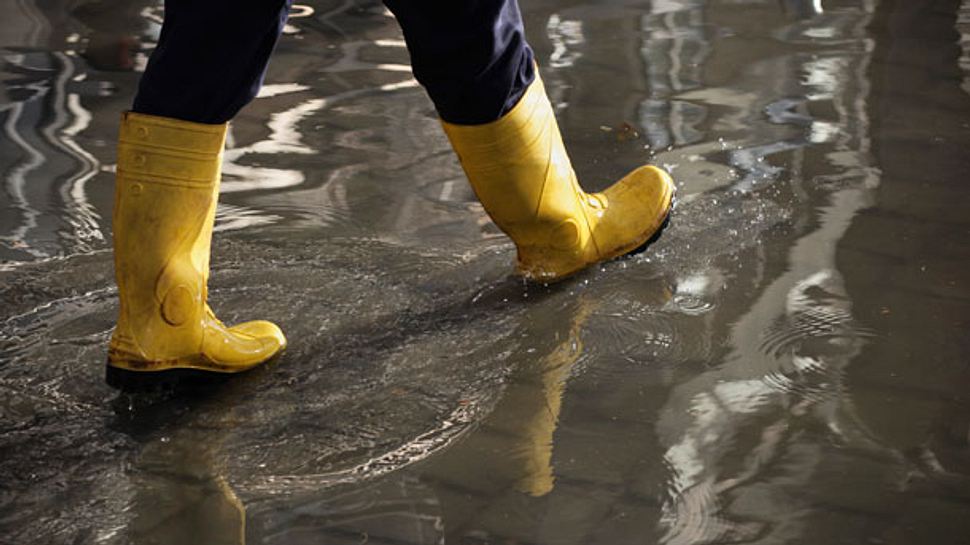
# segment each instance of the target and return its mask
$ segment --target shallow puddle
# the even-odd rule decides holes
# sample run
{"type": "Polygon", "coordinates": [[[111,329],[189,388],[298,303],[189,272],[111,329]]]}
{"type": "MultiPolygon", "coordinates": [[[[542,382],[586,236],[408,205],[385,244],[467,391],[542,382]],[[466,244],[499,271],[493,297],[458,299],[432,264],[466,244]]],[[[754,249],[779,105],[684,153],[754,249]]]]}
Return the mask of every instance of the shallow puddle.
{"type": "Polygon", "coordinates": [[[389,543],[681,544],[778,543],[965,544],[970,534],[970,159],[970,6],[957,2],[750,0],[522,1],[527,28],[576,170],[587,189],[599,189],[646,161],[669,169],[679,185],[677,209],[664,236],[642,255],[595,268],[554,286],[527,285],[510,276],[515,251],[476,202],[424,93],[411,76],[405,42],[379,1],[322,1],[297,5],[275,55],[262,93],[232,124],[214,246],[210,302],[226,323],[261,316],[279,322],[292,342],[282,359],[219,386],[188,392],[124,395],[103,384],[106,347],[117,309],[109,245],[116,128],[159,31],[160,2],[24,0],[8,7],[0,21],[0,176],[0,543],[282,543],[389,543]]]}

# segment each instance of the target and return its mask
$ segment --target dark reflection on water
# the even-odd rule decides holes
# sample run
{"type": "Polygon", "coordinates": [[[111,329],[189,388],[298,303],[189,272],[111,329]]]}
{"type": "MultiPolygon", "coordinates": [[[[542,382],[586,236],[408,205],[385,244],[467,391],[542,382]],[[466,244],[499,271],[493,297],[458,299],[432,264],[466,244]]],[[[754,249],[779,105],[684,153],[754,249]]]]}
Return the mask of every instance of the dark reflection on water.
{"type": "Polygon", "coordinates": [[[525,286],[508,276],[513,250],[478,206],[409,67],[398,29],[378,1],[318,2],[297,5],[260,96],[232,126],[213,262],[212,303],[227,322],[260,315],[280,321],[294,342],[282,360],[217,388],[135,397],[119,395],[102,384],[104,350],[116,312],[110,262],[110,212],[116,126],[159,29],[161,6],[155,2],[23,0],[7,7],[1,20],[0,171],[0,543],[891,543],[966,543],[970,530],[970,319],[968,194],[970,8],[957,1],[849,0],[525,2],[527,25],[577,170],[588,188],[598,188],[645,160],[666,166],[682,186],[675,220],[662,240],[644,256],[598,268],[555,287],[525,286]]]}

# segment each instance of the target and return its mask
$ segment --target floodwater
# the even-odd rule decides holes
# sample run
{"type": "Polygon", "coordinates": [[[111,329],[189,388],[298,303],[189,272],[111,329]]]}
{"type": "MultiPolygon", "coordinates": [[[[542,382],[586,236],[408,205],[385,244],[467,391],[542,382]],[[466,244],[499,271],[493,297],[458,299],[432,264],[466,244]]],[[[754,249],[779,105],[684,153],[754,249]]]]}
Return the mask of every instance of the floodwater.
{"type": "Polygon", "coordinates": [[[117,124],[158,34],[163,9],[157,0],[18,0],[5,3],[0,23],[0,211],[0,544],[728,544],[970,544],[970,5],[958,1],[794,0],[521,0],[528,31],[576,169],[588,189],[599,189],[638,164],[651,161],[673,172],[680,201],[665,236],[641,256],[596,268],[555,286],[526,285],[509,276],[515,252],[474,199],[421,88],[413,81],[400,31],[377,0],[323,0],[295,7],[260,96],[232,124],[214,251],[210,302],[225,321],[270,318],[284,326],[292,345],[281,360],[209,390],[128,396],[103,383],[105,351],[117,308],[111,267],[110,224],[117,124]]]}

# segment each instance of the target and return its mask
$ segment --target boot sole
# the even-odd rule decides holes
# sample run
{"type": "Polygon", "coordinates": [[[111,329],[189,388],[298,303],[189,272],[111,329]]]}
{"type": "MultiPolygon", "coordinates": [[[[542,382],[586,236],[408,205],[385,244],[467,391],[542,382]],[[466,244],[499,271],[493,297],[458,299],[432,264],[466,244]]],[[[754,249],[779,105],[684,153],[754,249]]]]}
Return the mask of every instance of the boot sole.
{"type": "Polygon", "coordinates": [[[220,373],[188,368],[177,368],[155,371],[134,371],[113,366],[109,363],[105,367],[105,381],[111,387],[126,393],[144,393],[209,387],[226,382],[234,376],[246,372],[234,373],[220,373]]]}
{"type": "Polygon", "coordinates": [[[110,358],[106,361],[105,372],[105,380],[108,385],[126,393],[141,393],[165,390],[197,389],[211,387],[226,383],[234,377],[246,374],[257,368],[265,367],[279,359],[285,350],[285,347],[266,360],[241,370],[225,371],[187,366],[138,371],[124,368],[112,364],[110,358]]]}

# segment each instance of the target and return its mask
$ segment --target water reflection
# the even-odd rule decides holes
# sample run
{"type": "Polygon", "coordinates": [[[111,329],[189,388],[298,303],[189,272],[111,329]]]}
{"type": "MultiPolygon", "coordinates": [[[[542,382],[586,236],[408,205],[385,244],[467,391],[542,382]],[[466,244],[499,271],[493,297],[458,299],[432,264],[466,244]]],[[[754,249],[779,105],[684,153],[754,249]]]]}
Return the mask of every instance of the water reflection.
{"type": "Polygon", "coordinates": [[[76,136],[88,127],[92,115],[81,106],[81,96],[104,93],[108,90],[94,82],[85,82],[83,74],[78,74],[76,52],[69,50],[65,52],[6,52],[6,71],[17,78],[6,81],[7,99],[2,109],[4,141],[5,189],[11,200],[8,206],[17,212],[4,215],[7,219],[2,240],[8,248],[39,258],[52,256],[61,240],[82,250],[105,239],[99,225],[99,216],[88,197],[87,183],[100,171],[101,162],[77,143],[76,136]]]}
{"type": "Polygon", "coordinates": [[[641,20],[642,44],[639,53],[646,69],[647,98],[639,105],[639,119],[652,149],[661,150],[693,144],[702,139],[704,134],[697,127],[709,114],[703,105],[674,96],[701,87],[701,72],[710,53],[710,26],[706,19],[705,2],[699,0],[686,2],[658,2],[653,4],[649,14],[644,15],[641,20]]]}
{"type": "Polygon", "coordinates": [[[791,13],[795,16],[801,18],[808,18],[824,13],[822,0],[780,0],[780,2],[787,12],[791,13]]]}
{"type": "MultiPolygon", "coordinates": [[[[0,203],[10,211],[0,218],[0,256],[8,268],[19,262],[84,253],[106,248],[106,222],[109,216],[117,114],[129,106],[137,72],[143,69],[161,27],[162,5],[158,1],[133,3],[107,1],[76,4],[67,2],[36,8],[32,2],[20,2],[0,30],[11,45],[4,53],[6,75],[2,111],[4,115],[5,197],[0,203]]],[[[391,19],[381,12],[381,26],[390,31],[388,39],[342,41],[337,51],[315,56],[313,63],[302,67],[293,59],[333,47],[327,36],[311,35],[300,48],[281,47],[279,65],[301,67],[292,79],[308,73],[353,74],[347,82],[335,76],[336,87],[308,95],[309,86],[289,83],[267,85],[250,110],[258,112],[258,122],[244,114],[233,126],[225,156],[223,193],[248,195],[273,190],[278,191],[305,185],[308,166],[320,161],[296,161],[294,155],[317,156],[319,140],[307,145],[304,134],[313,118],[346,102],[365,100],[368,96],[418,87],[407,64],[395,61],[408,58],[391,19]],[[355,81],[357,74],[367,74],[373,84],[361,86],[355,81]],[[264,164],[266,155],[281,155],[272,166],[264,164]],[[389,55],[375,54],[374,48],[393,50],[389,55]],[[280,168],[279,164],[297,163],[300,168],[280,168]],[[383,73],[397,74],[390,81],[383,73]]],[[[331,198],[315,207],[286,204],[254,205],[248,197],[230,200],[223,197],[216,228],[222,231],[272,225],[298,214],[324,226],[350,214],[350,205],[340,199],[347,191],[339,180],[351,165],[340,165],[326,183],[331,198]]],[[[301,26],[312,28],[348,8],[318,12],[310,5],[295,5],[286,33],[304,38],[301,26]]],[[[353,139],[353,129],[343,135],[353,139]]]]}
{"type": "MultiPolygon", "coordinates": [[[[175,404],[163,402],[153,407],[149,403],[142,407],[124,406],[124,399],[116,401],[118,416],[117,426],[127,433],[140,437],[157,436],[134,459],[129,472],[131,496],[125,510],[127,519],[116,530],[116,536],[131,544],[161,543],[246,545],[246,509],[226,479],[220,465],[223,434],[218,429],[200,430],[192,441],[172,441],[164,425],[159,429],[158,422],[151,422],[151,416],[165,420],[161,413],[175,404]],[[179,460],[174,466],[171,460],[179,460]]],[[[203,400],[205,393],[195,392],[203,400]]],[[[109,536],[101,536],[103,542],[109,536]]],[[[135,400],[139,405],[145,401],[135,400]]]]}
{"type": "Polygon", "coordinates": [[[872,153],[883,173],[874,194],[875,208],[863,211],[853,222],[836,255],[853,299],[866,302],[866,320],[886,333],[880,343],[869,343],[848,373],[857,412],[878,442],[906,460],[907,478],[900,486],[908,500],[887,533],[902,541],[958,542],[970,531],[966,522],[950,518],[962,510],[949,507],[950,501],[965,502],[970,467],[966,395],[970,382],[966,366],[952,363],[966,361],[967,347],[958,329],[966,316],[965,296],[957,293],[965,287],[966,258],[952,253],[950,226],[966,225],[955,199],[963,199],[967,136],[965,116],[953,114],[970,106],[970,99],[961,84],[965,74],[959,68],[961,37],[970,8],[966,2],[948,2],[943,10],[901,2],[879,4],[872,25],[877,31],[869,75],[873,92],[866,108],[873,125],[872,153]],[[898,407],[904,407],[909,418],[899,419],[898,407]],[[912,160],[915,147],[921,149],[919,161],[912,160]],[[912,280],[908,288],[900,289],[904,277],[912,280]],[[887,216],[898,220],[885,224],[887,216]]]}
{"type": "MultiPolygon", "coordinates": [[[[781,173],[789,178],[794,199],[813,201],[819,180],[801,173],[816,170],[817,161],[838,162],[838,178],[826,180],[835,191],[825,197],[818,217],[803,225],[806,233],[791,244],[784,273],[764,286],[750,308],[731,328],[730,350],[717,368],[676,386],[657,426],[666,448],[664,460],[670,474],[661,520],[667,530],[661,541],[672,544],[737,542],[799,535],[806,530],[796,516],[774,514],[781,490],[758,485],[771,473],[811,476],[812,457],[791,458],[802,429],[817,424],[848,444],[865,435],[854,416],[844,377],[847,368],[861,350],[870,331],[857,324],[835,260],[835,250],[857,212],[871,205],[873,188],[879,185],[876,171],[869,166],[869,129],[866,116],[868,54],[842,55],[838,59],[792,58],[793,62],[769,63],[762,77],[781,82],[801,81],[801,91],[785,90],[788,96],[765,107],[769,122],[798,128],[800,135],[767,144],[739,145],[726,153],[728,160],[740,174],[732,183],[733,190],[748,192],[778,184],[781,173]],[[768,157],[794,152],[795,160],[784,169],[767,162],[768,157]],[[815,119],[811,112],[830,111],[831,119],[815,119]]],[[[774,33],[781,37],[808,35],[833,37],[838,33],[814,31],[838,26],[856,29],[849,34],[858,36],[872,18],[871,8],[833,18],[802,21],[774,33]]],[[[804,510],[796,498],[786,497],[783,508],[788,512],[804,510]]]]}
{"type": "Polygon", "coordinates": [[[105,190],[97,188],[103,177],[105,141],[103,137],[89,138],[84,133],[103,130],[106,124],[89,110],[89,103],[112,102],[117,89],[117,79],[109,73],[133,68],[132,54],[139,48],[135,39],[119,33],[117,28],[136,29],[144,25],[137,16],[138,6],[126,5],[104,13],[99,6],[60,2],[50,3],[39,9],[31,2],[20,2],[7,11],[0,25],[4,60],[3,117],[2,167],[6,199],[0,202],[7,210],[0,221],[0,255],[5,261],[38,259],[101,248],[105,243],[104,226],[105,190]]]}
{"type": "MultiPolygon", "coordinates": [[[[483,420],[466,427],[448,448],[434,449],[431,457],[415,466],[410,474],[393,473],[373,482],[374,472],[362,486],[336,488],[326,494],[304,494],[301,499],[289,502],[285,511],[272,504],[259,503],[253,514],[267,522],[254,531],[264,541],[289,542],[305,536],[353,540],[404,540],[415,543],[448,543],[491,538],[479,529],[481,522],[498,518],[527,531],[533,508],[518,499],[522,497],[541,498],[553,492],[556,481],[553,459],[555,433],[569,377],[578,371],[584,356],[584,331],[596,311],[594,303],[582,292],[576,301],[562,302],[563,292],[543,294],[517,318],[519,326],[512,336],[523,340],[518,352],[508,356],[514,363],[499,398],[483,420]],[[556,320],[550,320],[548,314],[537,310],[550,305],[557,307],[556,320]],[[287,512],[300,514],[260,516],[267,512],[287,512]]],[[[504,289],[484,297],[497,304],[504,289]]]]}
{"type": "MultiPolygon", "coordinates": [[[[100,483],[122,495],[127,505],[101,534],[105,542],[123,535],[126,543],[245,543],[247,518],[254,517],[259,523],[247,532],[258,542],[293,540],[306,533],[321,536],[401,537],[422,528],[420,543],[439,543],[438,534],[456,539],[477,521],[496,497],[520,494],[542,497],[554,490],[553,439],[568,379],[583,357],[583,333],[596,309],[582,292],[575,301],[556,290],[533,294],[536,305],[524,305],[514,288],[504,283],[475,298],[482,312],[489,314],[515,307],[517,327],[510,336],[522,340],[518,353],[508,355],[512,367],[497,401],[465,396],[439,430],[418,435],[394,450],[343,470],[315,474],[256,476],[266,464],[248,460],[240,473],[238,459],[252,456],[240,442],[234,423],[249,420],[247,398],[265,395],[254,388],[265,376],[212,388],[133,398],[122,395],[114,400],[112,428],[141,443],[122,481],[115,476],[100,483]],[[419,479],[401,474],[401,469],[416,464],[419,479]],[[555,321],[543,310],[552,305],[558,309],[555,321]],[[481,404],[488,405],[488,416],[482,420],[481,404]],[[404,518],[407,524],[388,523],[395,518],[404,518]],[[379,505],[370,505],[377,489],[379,505]],[[467,466],[470,458],[478,460],[474,468],[467,466]]],[[[291,438],[282,448],[297,448],[291,438]]],[[[401,392],[391,392],[391,399],[400,399],[401,392]]],[[[438,329],[442,322],[421,327],[438,329]]],[[[306,466],[306,458],[300,455],[298,464],[306,466]]]]}
{"type": "Polygon", "coordinates": [[[90,233],[107,233],[115,113],[125,108],[160,21],[160,3],[82,2],[69,10],[21,2],[4,26],[4,198],[0,334],[0,527],[17,543],[189,541],[475,543],[739,543],[811,542],[959,543],[967,533],[968,424],[965,262],[966,58],[967,7],[886,0],[833,2],[664,0],[591,4],[556,0],[523,6],[540,65],[581,181],[592,190],[650,158],[672,169],[681,186],[676,219],[659,244],[642,256],[588,272],[559,287],[527,287],[506,276],[515,251],[478,206],[421,90],[410,76],[399,31],[379,2],[309,2],[290,22],[261,96],[233,123],[214,259],[212,302],[231,321],[257,311],[282,323],[295,341],[284,361],[202,396],[132,401],[102,384],[104,348],[115,310],[108,243],[90,233]]]}

